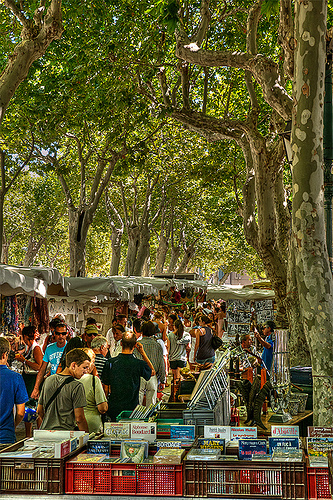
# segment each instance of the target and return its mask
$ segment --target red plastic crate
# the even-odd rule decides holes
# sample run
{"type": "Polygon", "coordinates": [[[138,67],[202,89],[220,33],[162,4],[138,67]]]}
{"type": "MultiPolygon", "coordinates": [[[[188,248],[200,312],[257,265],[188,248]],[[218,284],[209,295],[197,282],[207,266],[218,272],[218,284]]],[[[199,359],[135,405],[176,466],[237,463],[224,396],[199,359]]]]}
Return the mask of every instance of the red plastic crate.
{"type": "Polygon", "coordinates": [[[182,496],[182,465],[143,464],[137,464],[137,494],[152,495],[178,496],[182,496]]]}
{"type": "Polygon", "coordinates": [[[65,469],[65,493],[70,494],[109,494],[128,495],[149,495],[182,496],[182,465],[137,464],[92,463],[86,463],[68,462],[65,469]]]}
{"type": "Polygon", "coordinates": [[[307,473],[308,495],[308,500],[332,499],[330,488],[329,481],[329,473],[328,468],[307,467],[307,473]]]}

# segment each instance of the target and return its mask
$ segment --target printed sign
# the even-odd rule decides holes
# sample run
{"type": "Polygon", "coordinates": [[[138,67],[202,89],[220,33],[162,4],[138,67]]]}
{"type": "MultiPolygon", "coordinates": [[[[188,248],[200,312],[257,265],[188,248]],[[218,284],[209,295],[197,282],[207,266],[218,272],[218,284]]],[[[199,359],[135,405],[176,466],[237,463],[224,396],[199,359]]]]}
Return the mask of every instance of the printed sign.
{"type": "Polygon", "coordinates": [[[204,426],[204,438],[221,439],[225,439],[226,442],[230,441],[230,426],[204,426]]]}
{"type": "Polygon", "coordinates": [[[272,437],[271,437],[269,437],[269,453],[272,454],[276,449],[285,451],[289,450],[293,451],[297,449],[298,451],[299,447],[299,439],[297,438],[272,437]]]}
{"type": "Polygon", "coordinates": [[[272,425],[271,428],[271,436],[274,437],[288,437],[286,436],[295,437],[299,437],[299,428],[298,426],[294,426],[282,425],[283,426],[272,425]]]}
{"type": "Polygon", "coordinates": [[[333,427],[319,427],[309,426],[307,429],[308,433],[308,437],[333,437],[333,427]]]}
{"type": "Polygon", "coordinates": [[[195,426],[187,425],[181,425],[177,426],[175,425],[171,425],[170,428],[170,439],[189,440],[194,440],[195,438],[195,426]]]}
{"type": "Polygon", "coordinates": [[[86,314],[88,316],[92,314],[96,315],[99,314],[103,315],[107,315],[107,307],[103,307],[98,305],[90,305],[92,306],[88,306],[86,314]]]}
{"type": "Polygon", "coordinates": [[[156,437],[156,426],[157,426],[156,422],[131,422],[131,439],[142,439],[150,442],[155,441],[156,437]]]}
{"type": "Polygon", "coordinates": [[[220,449],[222,454],[226,453],[225,452],[225,440],[223,439],[205,439],[199,438],[198,441],[198,447],[201,449],[220,449]]]}
{"type": "Polygon", "coordinates": [[[259,455],[266,455],[267,451],[267,443],[265,439],[239,439],[239,460],[251,460],[254,455],[258,456],[259,455]]]}
{"type": "Polygon", "coordinates": [[[257,428],[255,427],[231,427],[231,432],[230,437],[231,441],[236,441],[242,439],[256,439],[257,437],[257,428]]]}

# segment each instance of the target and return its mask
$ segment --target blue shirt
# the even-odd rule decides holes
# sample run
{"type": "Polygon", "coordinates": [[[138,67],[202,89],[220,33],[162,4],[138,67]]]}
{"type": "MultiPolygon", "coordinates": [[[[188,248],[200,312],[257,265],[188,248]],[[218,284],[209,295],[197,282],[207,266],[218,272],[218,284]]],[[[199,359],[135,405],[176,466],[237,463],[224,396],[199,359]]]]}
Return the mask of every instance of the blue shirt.
{"type": "Polygon", "coordinates": [[[14,405],[26,403],[29,399],[23,379],[20,374],[9,369],[4,365],[0,365],[0,443],[15,443],[16,439],[13,410],[14,405]]]}
{"type": "Polygon", "coordinates": [[[265,341],[271,345],[271,348],[268,348],[264,347],[262,355],[262,359],[265,364],[264,367],[266,367],[270,372],[272,363],[273,355],[273,348],[274,342],[271,335],[269,335],[266,339],[265,337],[265,341]]]}
{"type": "Polygon", "coordinates": [[[57,370],[61,357],[65,348],[66,344],[62,347],[57,347],[57,343],[53,343],[46,347],[46,349],[42,360],[48,363],[49,361],[51,365],[51,375],[55,374],[57,370]]]}

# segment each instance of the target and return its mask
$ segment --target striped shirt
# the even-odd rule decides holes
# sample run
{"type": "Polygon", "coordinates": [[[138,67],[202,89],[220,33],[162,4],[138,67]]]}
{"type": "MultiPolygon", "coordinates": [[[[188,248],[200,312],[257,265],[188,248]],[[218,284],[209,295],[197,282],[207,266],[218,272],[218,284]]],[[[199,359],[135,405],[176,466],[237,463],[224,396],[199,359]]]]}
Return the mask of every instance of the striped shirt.
{"type": "Polygon", "coordinates": [[[101,378],[101,376],[106,359],[102,354],[96,354],[95,359],[95,365],[99,378],[101,378]]]}
{"type": "MultiPolygon", "coordinates": [[[[157,341],[155,337],[147,337],[143,336],[140,342],[142,345],[146,354],[153,366],[160,383],[166,383],[165,366],[162,347],[157,341]]],[[[140,353],[135,349],[134,352],[135,357],[139,359],[143,359],[140,353]]]]}

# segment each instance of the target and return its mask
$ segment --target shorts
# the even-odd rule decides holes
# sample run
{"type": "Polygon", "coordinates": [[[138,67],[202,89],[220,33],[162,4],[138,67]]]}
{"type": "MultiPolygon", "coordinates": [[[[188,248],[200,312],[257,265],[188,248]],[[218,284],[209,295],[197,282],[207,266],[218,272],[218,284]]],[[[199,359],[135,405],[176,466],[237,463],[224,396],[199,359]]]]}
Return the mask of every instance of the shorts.
{"type": "Polygon", "coordinates": [[[215,356],[208,358],[204,360],[199,360],[197,359],[196,361],[198,364],[213,363],[215,362],[215,356]]]}
{"type": "Polygon", "coordinates": [[[186,367],[187,362],[182,360],[174,360],[169,362],[170,364],[170,368],[175,370],[175,369],[179,368],[183,368],[186,367]]]}

